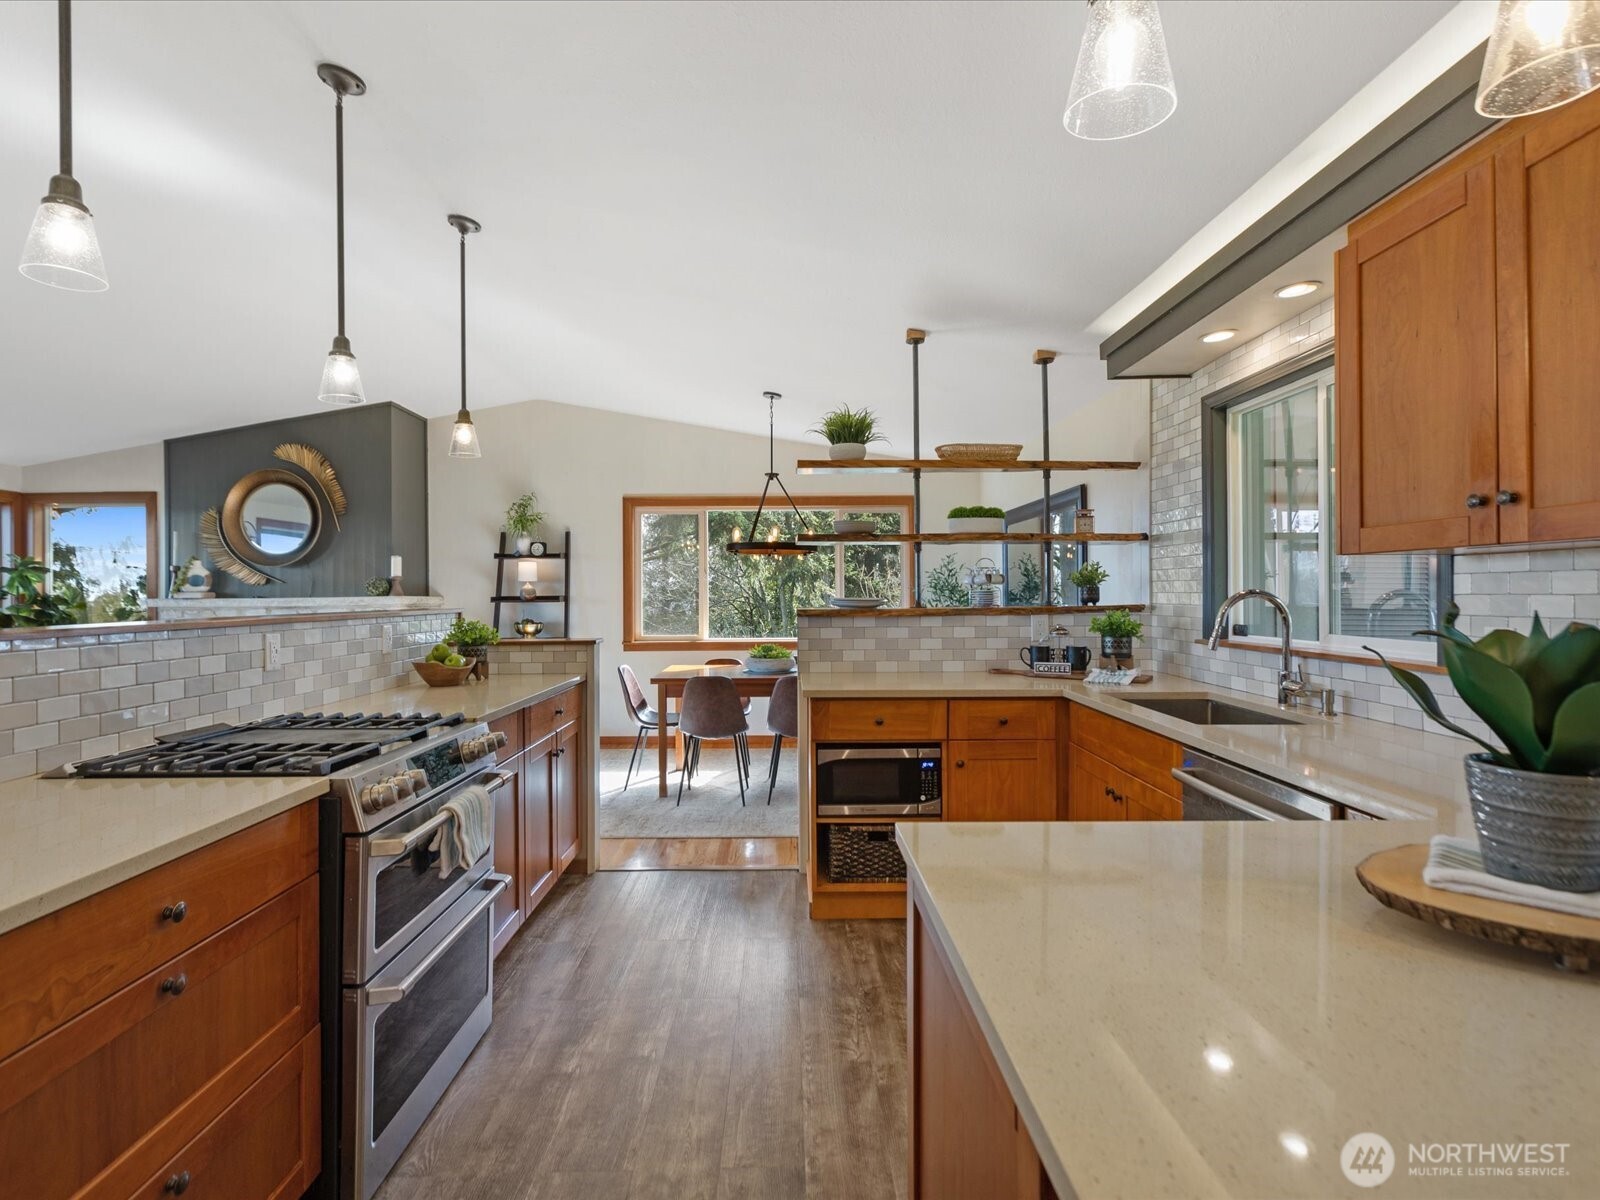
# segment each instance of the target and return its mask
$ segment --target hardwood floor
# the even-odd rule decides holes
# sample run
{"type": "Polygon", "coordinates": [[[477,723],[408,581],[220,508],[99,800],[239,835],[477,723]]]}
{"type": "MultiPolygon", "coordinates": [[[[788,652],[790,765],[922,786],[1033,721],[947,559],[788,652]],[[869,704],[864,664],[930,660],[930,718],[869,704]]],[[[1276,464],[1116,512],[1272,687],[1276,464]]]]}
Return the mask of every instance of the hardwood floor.
{"type": "Polygon", "coordinates": [[[904,925],[895,921],[811,922],[806,917],[803,877],[793,872],[615,872],[564,881],[497,962],[494,1025],[377,1195],[377,1200],[504,1200],[804,1197],[886,1200],[906,1194],[906,1061],[904,925]]]}
{"type": "Polygon", "coordinates": [[[798,865],[798,839],[793,837],[692,837],[688,838],[605,838],[600,840],[600,870],[730,870],[796,869],[798,865]]]}

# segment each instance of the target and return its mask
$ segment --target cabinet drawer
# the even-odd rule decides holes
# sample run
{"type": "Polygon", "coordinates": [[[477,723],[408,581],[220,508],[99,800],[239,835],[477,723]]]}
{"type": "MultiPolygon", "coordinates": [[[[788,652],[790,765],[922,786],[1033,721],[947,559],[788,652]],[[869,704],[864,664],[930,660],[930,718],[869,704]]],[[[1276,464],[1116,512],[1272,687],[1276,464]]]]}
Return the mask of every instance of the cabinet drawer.
{"type": "Polygon", "coordinates": [[[1171,775],[1172,769],[1181,765],[1183,751],[1180,744],[1082,705],[1076,705],[1070,721],[1071,744],[1088,750],[1127,774],[1139,779],[1157,791],[1176,798],[1182,792],[1179,783],[1171,775]]]}
{"type": "Polygon", "coordinates": [[[576,721],[582,713],[582,686],[577,686],[530,706],[526,711],[528,715],[527,740],[531,743],[576,721]]]}
{"type": "Polygon", "coordinates": [[[949,704],[949,735],[951,739],[982,740],[991,739],[1024,741],[1047,740],[1055,737],[1058,700],[997,699],[993,700],[952,700],[949,704]]]}
{"type": "Polygon", "coordinates": [[[524,749],[527,743],[525,719],[528,714],[528,709],[522,709],[488,723],[491,731],[504,734],[507,740],[506,744],[496,752],[497,761],[503,764],[512,759],[524,749]]]}
{"type": "Polygon", "coordinates": [[[262,822],[0,936],[0,959],[7,967],[0,975],[0,1060],[9,1055],[316,872],[317,868],[317,803],[312,802],[262,822]]]}
{"type": "Polygon", "coordinates": [[[814,741],[919,742],[940,741],[946,736],[947,701],[898,698],[887,698],[880,700],[817,700],[812,705],[812,736],[814,741]]]}
{"type": "Polygon", "coordinates": [[[45,1197],[76,1195],[122,1199],[135,1191],[317,1025],[317,879],[312,877],[0,1063],[0,1155],[9,1194],[45,1197]]]}
{"type": "Polygon", "coordinates": [[[247,1200],[293,1200],[308,1188],[320,1171],[320,1026],[273,1066],[190,1143],[134,1193],[135,1200],[170,1200],[179,1181],[194,1189],[197,1196],[247,1200]]]}

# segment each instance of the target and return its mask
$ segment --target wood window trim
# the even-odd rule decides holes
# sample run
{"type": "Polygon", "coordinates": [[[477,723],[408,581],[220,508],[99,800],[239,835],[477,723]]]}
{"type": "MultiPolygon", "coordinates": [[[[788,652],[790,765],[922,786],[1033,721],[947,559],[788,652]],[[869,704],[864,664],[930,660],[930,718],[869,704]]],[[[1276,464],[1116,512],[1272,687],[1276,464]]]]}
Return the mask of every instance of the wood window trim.
{"type": "MultiPolygon", "coordinates": [[[[639,623],[639,581],[636,573],[638,516],[641,510],[661,508],[702,509],[711,508],[756,509],[761,497],[751,494],[712,494],[670,495],[625,495],[622,499],[623,649],[629,652],[658,651],[718,652],[748,648],[749,639],[653,638],[644,636],[639,623]]],[[[803,508],[901,508],[907,529],[913,522],[914,499],[910,494],[831,494],[794,496],[795,505],[803,508]]],[[[792,639],[767,639],[792,649],[798,644],[792,639]]],[[[912,555],[906,554],[903,560],[908,582],[912,555]]]]}
{"type": "Polygon", "coordinates": [[[25,552],[25,538],[26,522],[25,517],[27,496],[22,493],[5,490],[0,490],[0,506],[10,505],[11,534],[10,543],[18,554],[25,552]]]}
{"type": "MultiPolygon", "coordinates": [[[[1305,648],[1295,645],[1292,649],[1292,656],[1301,658],[1358,665],[1377,668],[1383,666],[1376,658],[1315,648],[1305,648]]],[[[1276,656],[1281,654],[1281,647],[1275,643],[1270,645],[1244,641],[1223,639],[1219,641],[1218,648],[1254,652],[1276,656]]],[[[1446,668],[1438,664],[1423,661],[1395,659],[1396,665],[1418,673],[1443,675],[1447,674],[1446,668]]],[[[1206,639],[1195,639],[1194,646],[1205,646],[1209,644],[1206,639]]]]}
{"type": "Polygon", "coordinates": [[[163,590],[160,574],[160,545],[158,525],[158,494],[154,492],[80,492],[40,493],[19,493],[19,523],[17,546],[27,546],[26,552],[37,558],[48,554],[48,547],[43,545],[42,523],[40,517],[44,508],[53,505],[141,506],[145,509],[146,523],[147,598],[158,599],[163,590]]]}

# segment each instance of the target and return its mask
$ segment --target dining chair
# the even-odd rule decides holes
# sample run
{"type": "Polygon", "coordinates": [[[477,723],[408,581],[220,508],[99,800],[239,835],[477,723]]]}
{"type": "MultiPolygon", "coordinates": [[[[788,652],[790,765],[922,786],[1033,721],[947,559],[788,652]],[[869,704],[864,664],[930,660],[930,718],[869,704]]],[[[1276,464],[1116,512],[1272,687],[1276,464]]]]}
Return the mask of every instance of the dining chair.
{"type": "Polygon", "coordinates": [[[782,744],[785,736],[798,740],[798,695],[797,678],[791,674],[778,679],[767,706],[767,725],[773,736],[772,754],[769,769],[769,790],[767,804],[771,804],[780,761],[782,744]]]}
{"type": "Polygon", "coordinates": [[[680,778],[677,801],[680,806],[685,780],[691,780],[698,765],[701,744],[706,741],[731,740],[734,744],[734,758],[741,796],[741,806],[745,806],[748,765],[748,725],[736,686],[731,679],[721,676],[694,676],[686,679],[678,713],[679,728],[686,740],[686,759],[680,778]]]}
{"type": "MultiPolygon", "coordinates": [[[[631,782],[631,774],[650,734],[659,728],[659,714],[649,705],[648,700],[633,670],[626,663],[618,666],[618,673],[625,699],[625,704],[638,728],[624,783],[624,792],[631,782]]],[[[677,726],[679,717],[669,710],[666,723],[669,730],[677,726]]]]}
{"type": "MultiPolygon", "coordinates": [[[[706,666],[732,666],[744,668],[745,664],[742,660],[735,658],[721,657],[706,660],[706,666]]],[[[742,706],[746,719],[751,715],[753,703],[752,698],[743,698],[742,706]]],[[[748,752],[746,752],[745,770],[748,778],[750,767],[748,752]]]]}

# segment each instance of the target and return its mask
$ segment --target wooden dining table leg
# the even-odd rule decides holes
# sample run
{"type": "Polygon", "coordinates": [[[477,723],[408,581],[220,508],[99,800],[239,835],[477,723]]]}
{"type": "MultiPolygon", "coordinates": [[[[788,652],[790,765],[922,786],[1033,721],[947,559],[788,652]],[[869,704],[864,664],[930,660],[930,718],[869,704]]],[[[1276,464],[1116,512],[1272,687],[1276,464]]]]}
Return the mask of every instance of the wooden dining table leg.
{"type": "Polygon", "coordinates": [[[668,757],[667,684],[663,682],[658,685],[657,709],[658,717],[657,735],[658,749],[658,795],[665,798],[668,794],[668,757]]]}

